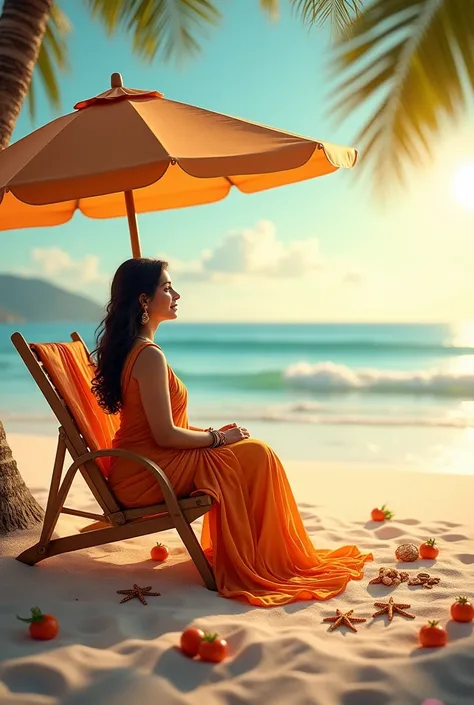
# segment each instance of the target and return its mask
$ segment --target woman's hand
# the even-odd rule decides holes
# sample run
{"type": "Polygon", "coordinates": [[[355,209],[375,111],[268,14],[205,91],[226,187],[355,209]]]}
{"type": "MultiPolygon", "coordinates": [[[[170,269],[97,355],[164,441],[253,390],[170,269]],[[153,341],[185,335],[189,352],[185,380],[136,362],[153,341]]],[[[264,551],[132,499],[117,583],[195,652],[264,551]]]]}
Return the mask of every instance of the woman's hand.
{"type": "Polygon", "coordinates": [[[219,431],[224,432],[232,428],[236,428],[238,424],[234,423],[230,423],[218,429],[219,431]]]}
{"type": "Polygon", "coordinates": [[[226,445],[230,445],[239,441],[249,438],[250,435],[247,429],[243,427],[239,427],[235,424],[230,424],[220,430],[224,432],[226,439],[226,445]]]}

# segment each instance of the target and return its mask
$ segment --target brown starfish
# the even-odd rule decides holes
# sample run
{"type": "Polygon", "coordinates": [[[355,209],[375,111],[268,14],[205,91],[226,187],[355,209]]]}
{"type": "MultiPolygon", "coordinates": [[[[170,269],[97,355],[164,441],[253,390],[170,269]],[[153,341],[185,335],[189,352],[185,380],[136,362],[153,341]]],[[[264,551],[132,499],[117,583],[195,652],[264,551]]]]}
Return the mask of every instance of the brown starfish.
{"type": "Polygon", "coordinates": [[[393,615],[397,613],[403,616],[413,619],[415,618],[415,615],[410,614],[404,611],[405,608],[409,608],[412,606],[408,604],[394,603],[392,596],[390,597],[388,603],[378,602],[374,603],[374,605],[381,608],[381,609],[372,615],[373,618],[379,615],[386,613],[390,622],[392,621],[393,615]]]}
{"type": "Polygon", "coordinates": [[[368,621],[364,618],[351,617],[354,610],[351,610],[343,614],[339,609],[336,609],[336,616],[324,618],[322,622],[331,622],[333,623],[330,628],[330,632],[334,630],[338,627],[344,625],[353,631],[357,633],[357,629],[353,626],[352,622],[359,623],[368,621]]]}
{"type": "Polygon", "coordinates": [[[151,586],[144,587],[140,587],[136,584],[134,584],[133,589],[125,590],[118,590],[116,594],[121,594],[126,595],[120,602],[120,604],[130,600],[134,598],[138,598],[143,605],[147,605],[147,601],[144,599],[144,595],[149,596],[160,596],[160,592],[150,592],[151,586]]]}

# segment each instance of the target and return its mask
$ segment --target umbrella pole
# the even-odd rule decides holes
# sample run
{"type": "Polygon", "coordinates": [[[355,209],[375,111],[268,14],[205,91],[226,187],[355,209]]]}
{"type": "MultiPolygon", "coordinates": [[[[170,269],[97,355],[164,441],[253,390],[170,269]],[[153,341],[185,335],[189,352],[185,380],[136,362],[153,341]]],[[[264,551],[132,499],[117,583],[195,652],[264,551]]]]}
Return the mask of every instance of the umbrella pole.
{"type": "Polygon", "coordinates": [[[134,201],[133,192],[131,191],[126,191],[124,192],[127,216],[129,228],[132,252],[133,258],[141,258],[141,250],[139,236],[138,226],[134,201]]]}

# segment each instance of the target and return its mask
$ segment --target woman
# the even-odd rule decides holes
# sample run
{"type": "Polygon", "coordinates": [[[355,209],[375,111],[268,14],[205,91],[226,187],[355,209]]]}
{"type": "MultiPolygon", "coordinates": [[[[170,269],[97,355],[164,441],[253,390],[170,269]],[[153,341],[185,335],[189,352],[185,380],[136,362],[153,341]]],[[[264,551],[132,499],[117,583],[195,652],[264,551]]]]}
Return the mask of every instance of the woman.
{"type": "MultiPolygon", "coordinates": [[[[149,259],[131,259],[121,265],[114,276],[107,313],[97,335],[97,374],[92,388],[101,406],[108,413],[120,412],[120,426],[113,443],[114,447],[131,450],[148,457],[165,471],[179,498],[199,488],[215,498],[215,506],[204,518],[201,543],[214,569],[219,594],[226,597],[244,598],[252,604],[262,606],[280,605],[299,600],[328,599],[343,592],[349,580],[362,578],[364,563],[373,559],[371,554],[361,554],[355,545],[332,550],[314,548],[305,529],[281,462],[269,446],[252,438],[246,428],[231,424],[218,430],[204,430],[189,426],[187,414],[187,390],[168,365],[163,351],[153,341],[160,322],[176,319],[179,295],[173,287],[165,262],[149,259]]],[[[109,482],[119,501],[126,507],[148,506],[163,500],[153,473],[126,459],[115,458],[110,468],[109,482]]]]}

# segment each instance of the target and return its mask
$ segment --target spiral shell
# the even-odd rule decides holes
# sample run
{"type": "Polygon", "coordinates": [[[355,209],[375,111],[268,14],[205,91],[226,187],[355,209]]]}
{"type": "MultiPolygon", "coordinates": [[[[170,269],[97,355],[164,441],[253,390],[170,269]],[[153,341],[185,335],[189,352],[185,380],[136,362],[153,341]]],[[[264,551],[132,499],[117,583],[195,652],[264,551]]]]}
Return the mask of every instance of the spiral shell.
{"type": "Polygon", "coordinates": [[[396,548],[395,555],[398,560],[402,562],[411,562],[416,561],[419,557],[419,553],[418,549],[416,545],[411,543],[406,544],[402,544],[396,548]]]}

